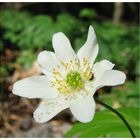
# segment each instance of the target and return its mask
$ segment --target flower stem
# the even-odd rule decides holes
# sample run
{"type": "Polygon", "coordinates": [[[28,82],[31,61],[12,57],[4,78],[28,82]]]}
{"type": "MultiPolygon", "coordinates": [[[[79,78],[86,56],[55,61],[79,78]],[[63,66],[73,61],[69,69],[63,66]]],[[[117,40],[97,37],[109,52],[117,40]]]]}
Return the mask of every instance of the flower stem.
{"type": "Polygon", "coordinates": [[[96,102],[103,106],[107,108],[116,114],[124,123],[128,129],[131,134],[133,138],[137,138],[136,137],[132,129],[129,124],[123,116],[117,111],[108,105],[102,102],[97,99],[95,99],[96,102]]]}

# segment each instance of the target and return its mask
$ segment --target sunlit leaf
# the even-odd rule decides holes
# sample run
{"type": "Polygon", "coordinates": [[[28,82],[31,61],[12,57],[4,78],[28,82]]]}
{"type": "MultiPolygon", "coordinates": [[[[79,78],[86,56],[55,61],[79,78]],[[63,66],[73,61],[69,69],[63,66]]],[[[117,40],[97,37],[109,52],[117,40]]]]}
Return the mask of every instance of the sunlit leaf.
{"type": "MultiPolygon", "coordinates": [[[[68,133],[67,131],[66,137],[131,137],[131,135],[127,128],[120,118],[110,111],[106,110],[104,111],[100,111],[96,113],[95,117],[92,122],[88,123],[76,123],[68,133]]],[[[139,128],[140,130],[138,123],[139,125],[139,113],[138,115],[139,109],[137,108],[121,108],[117,110],[125,117],[125,118],[128,122],[132,128],[136,136],[139,137],[139,128]]]]}

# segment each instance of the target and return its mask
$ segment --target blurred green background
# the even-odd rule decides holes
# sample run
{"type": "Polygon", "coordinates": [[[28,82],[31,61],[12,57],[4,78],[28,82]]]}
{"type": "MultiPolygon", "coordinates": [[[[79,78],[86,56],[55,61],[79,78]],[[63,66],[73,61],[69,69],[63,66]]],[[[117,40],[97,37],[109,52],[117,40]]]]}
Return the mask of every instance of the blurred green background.
{"type": "MultiPolygon", "coordinates": [[[[53,34],[60,31],[65,33],[70,40],[75,51],[79,50],[86,40],[87,33],[89,25],[93,26],[95,30],[100,48],[98,57],[96,62],[106,58],[116,64],[114,68],[125,72],[127,76],[127,82],[122,86],[111,88],[110,87],[99,90],[95,96],[115,108],[130,108],[134,109],[139,107],[139,78],[140,74],[139,57],[139,3],[1,3],[0,18],[0,83],[1,87],[0,94],[0,137],[18,136],[12,131],[13,127],[16,131],[22,127],[22,123],[14,116],[18,116],[22,121],[24,115],[28,113],[28,117],[32,118],[32,113],[38,103],[38,100],[30,101],[27,99],[22,100],[22,99],[11,94],[12,84],[16,81],[23,78],[40,73],[40,72],[36,63],[37,54],[42,50],[49,50],[53,51],[51,39],[53,34]],[[11,113],[14,117],[10,118],[11,113]]],[[[104,136],[115,137],[116,132],[109,135],[104,134],[94,135],[89,135],[95,137],[104,136]]],[[[126,132],[117,136],[130,136],[126,132]]],[[[137,116],[138,121],[138,111],[131,115],[137,116]]],[[[29,129],[31,129],[34,125],[33,123],[29,129]]],[[[80,136],[86,137],[90,134],[80,136]]],[[[99,108],[99,110],[104,110],[103,108],[99,108]]],[[[138,137],[138,128],[136,131],[138,137]]]]}

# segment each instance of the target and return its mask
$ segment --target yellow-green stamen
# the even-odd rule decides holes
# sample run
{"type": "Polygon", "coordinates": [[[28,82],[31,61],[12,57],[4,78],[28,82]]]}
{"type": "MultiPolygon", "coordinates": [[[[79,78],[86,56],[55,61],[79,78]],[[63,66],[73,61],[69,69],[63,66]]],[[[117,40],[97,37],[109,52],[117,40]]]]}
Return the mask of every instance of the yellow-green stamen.
{"type": "Polygon", "coordinates": [[[69,87],[73,88],[77,88],[81,86],[82,82],[82,78],[80,73],[76,71],[70,71],[66,76],[66,83],[69,87]]]}

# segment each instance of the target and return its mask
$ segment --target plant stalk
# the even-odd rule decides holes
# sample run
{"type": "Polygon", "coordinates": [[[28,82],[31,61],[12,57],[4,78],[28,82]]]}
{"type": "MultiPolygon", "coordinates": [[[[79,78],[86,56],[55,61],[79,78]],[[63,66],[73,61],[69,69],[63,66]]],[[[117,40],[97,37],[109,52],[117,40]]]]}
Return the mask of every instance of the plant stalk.
{"type": "Polygon", "coordinates": [[[136,137],[132,129],[129,124],[123,116],[117,111],[108,105],[104,103],[103,102],[98,100],[99,99],[95,99],[96,102],[108,109],[114,113],[123,121],[125,125],[128,129],[131,134],[132,137],[135,138],[136,138],[136,137]]]}

